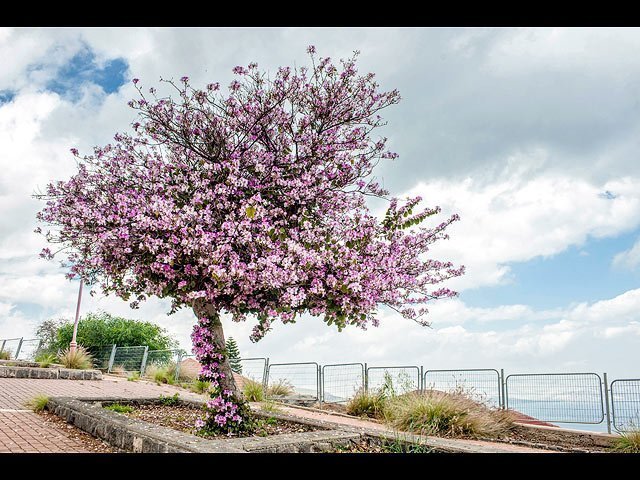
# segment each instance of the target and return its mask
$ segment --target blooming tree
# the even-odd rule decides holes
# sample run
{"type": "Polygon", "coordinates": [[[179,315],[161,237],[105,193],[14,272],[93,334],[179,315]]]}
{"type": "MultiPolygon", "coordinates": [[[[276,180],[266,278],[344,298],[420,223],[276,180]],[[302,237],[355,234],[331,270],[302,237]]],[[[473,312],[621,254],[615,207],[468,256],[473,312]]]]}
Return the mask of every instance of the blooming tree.
{"type": "MultiPolygon", "coordinates": [[[[198,90],[186,78],[165,82],[175,89],[175,98],[159,96],[153,87],[145,93],[134,78],[140,97],[128,104],[139,113],[131,133],[117,133],[112,144],[95,148],[92,155],[82,156],[74,149],[79,171],[68,180],[51,183],[40,197],[47,203],[37,217],[53,228],[44,233],[48,241],[60,243],[70,267],[68,277],[78,276],[130,302],[133,308],[150,296],[172,298],[171,314],[181,307],[192,308],[198,320],[192,335],[195,353],[203,366],[201,374],[213,387],[206,417],[197,424],[204,431],[238,431],[250,428],[245,404],[237,390],[227,358],[220,312],[228,312],[234,321],[255,320],[252,341],[258,341],[277,320],[290,324],[305,312],[341,329],[348,325],[377,325],[376,310],[382,304],[422,324],[428,301],[457,294],[436,284],[463,273],[463,268],[427,257],[430,245],[446,237],[445,228],[458,218],[455,214],[431,229],[417,224],[440,211],[438,207],[418,209],[420,197],[400,202],[377,184],[371,172],[379,161],[398,157],[385,148],[386,138],[373,139],[372,132],[384,123],[378,112],[400,100],[398,90],[380,92],[373,74],[359,75],[356,68],[357,53],[336,65],[328,58],[317,58],[314,47],[308,47],[312,66],[299,68],[280,67],[271,79],[253,63],[232,69],[236,76],[225,94],[217,82],[198,90]],[[379,219],[367,209],[366,196],[384,198],[390,203],[383,219],[379,219]]],[[[52,258],[54,253],[45,248],[40,256],[52,258]]]]}

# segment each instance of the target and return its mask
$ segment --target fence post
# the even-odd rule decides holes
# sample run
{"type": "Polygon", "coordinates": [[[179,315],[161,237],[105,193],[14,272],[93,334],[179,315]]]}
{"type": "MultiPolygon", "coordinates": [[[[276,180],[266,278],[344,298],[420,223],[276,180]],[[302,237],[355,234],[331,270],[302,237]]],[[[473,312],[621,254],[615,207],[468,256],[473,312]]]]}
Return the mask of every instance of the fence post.
{"type": "Polygon", "coordinates": [[[13,357],[17,360],[18,359],[22,344],[23,344],[23,337],[21,337],[16,350],[15,357],[13,357]]]}
{"type": "Polygon", "coordinates": [[[321,367],[322,366],[318,365],[317,376],[317,380],[318,400],[320,408],[322,406],[323,394],[323,379],[321,367]]]}
{"type": "Polygon", "coordinates": [[[268,385],[269,365],[269,358],[268,356],[265,360],[265,364],[263,374],[263,380],[262,382],[263,386],[263,390],[266,398],[266,393],[268,385]]]}
{"type": "Polygon", "coordinates": [[[145,346],[144,352],[143,355],[141,362],[140,370],[140,374],[141,376],[143,375],[146,368],[147,359],[148,355],[148,346],[145,346]]]}
{"type": "Polygon", "coordinates": [[[364,364],[364,390],[365,394],[368,394],[368,367],[366,361],[364,364]]]}
{"type": "Polygon", "coordinates": [[[608,433],[611,434],[611,419],[609,401],[609,388],[607,376],[607,372],[603,373],[604,389],[604,398],[606,409],[605,407],[606,412],[607,430],[608,433]]]}
{"type": "Polygon", "coordinates": [[[422,366],[420,366],[420,376],[418,385],[418,389],[420,393],[424,392],[425,388],[424,387],[424,367],[422,366]]]}
{"type": "Polygon", "coordinates": [[[181,349],[178,353],[176,361],[176,366],[174,378],[175,381],[178,382],[180,374],[181,365],[182,361],[182,352],[181,349]]]}
{"type": "Polygon", "coordinates": [[[501,405],[502,409],[506,409],[506,397],[505,382],[504,369],[500,369],[500,390],[502,398],[501,401],[501,405]]]}
{"type": "Polygon", "coordinates": [[[0,351],[1,353],[4,349],[6,343],[6,339],[2,341],[2,346],[0,347],[0,351]]]}
{"type": "Polygon", "coordinates": [[[117,346],[116,344],[112,344],[112,349],[108,363],[107,369],[107,373],[111,373],[112,368],[114,363],[117,346]]]}

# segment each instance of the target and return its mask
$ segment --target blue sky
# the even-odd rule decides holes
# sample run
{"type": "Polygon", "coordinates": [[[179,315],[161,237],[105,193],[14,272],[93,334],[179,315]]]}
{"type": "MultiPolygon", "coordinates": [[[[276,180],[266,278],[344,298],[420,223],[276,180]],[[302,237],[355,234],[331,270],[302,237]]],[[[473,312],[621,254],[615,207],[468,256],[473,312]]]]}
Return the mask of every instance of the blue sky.
{"type": "MultiPolygon", "coordinates": [[[[125,103],[136,94],[129,80],[137,76],[145,86],[158,86],[158,79],[188,75],[195,84],[231,81],[231,68],[255,60],[264,68],[305,63],[305,46],[315,44],[321,56],[346,57],[355,49],[361,50],[361,69],[375,72],[383,88],[398,88],[404,100],[384,114],[389,122],[384,132],[400,159],[380,166],[376,175],[397,195],[421,194],[428,205],[440,205],[445,213],[459,213],[462,220],[451,229],[451,240],[434,248],[433,255],[467,265],[467,275],[448,285],[460,291],[460,298],[431,306],[432,328],[422,328],[383,309],[379,329],[334,331],[312,317],[290,326],[279,326],[257,345],[248,341],[251,324],[225,324],[246,356],[267,356],[280,361],[363,361],[388,364],[415,363],[435,368],[476,367],[534,371],[593,370],[637,377],[636,354],[640,334],[640,176],[640,60],[627,53],[640,47],[639,29],[461,29],[292,29],[93,29],[0,29],[0,57],[7,59],[0,80],[0,164],[0,338],[32,334],[36,323],[48,317],[73,317],[77,284],[67,282],[57,265],[38,259],[43,240],[32,233],[39,204],[30,195],[51,180],[66,178],[76,169],[68,148],[84,150],[108,142],[115,132],[125,130],[135,117],[125,103]]],[[[167,318],[168,302],[154,299],[133,312],[125,302],[99,294],[83,299],[83,312],[97,309],[158,322],[188,347],[193,314],[185,310],[167,318]]]]}

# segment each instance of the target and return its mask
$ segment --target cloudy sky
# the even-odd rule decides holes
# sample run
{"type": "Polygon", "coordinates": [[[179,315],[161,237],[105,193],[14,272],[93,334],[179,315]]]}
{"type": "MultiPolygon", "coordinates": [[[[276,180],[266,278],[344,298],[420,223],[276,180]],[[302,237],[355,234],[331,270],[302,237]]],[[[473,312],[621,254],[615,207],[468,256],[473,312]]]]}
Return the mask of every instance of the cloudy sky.
{"type": "MultiPolygon", "coordinates": [[[[613,377],[638,376],[640,331],[640,87],[639,29],[343,28],[16,29],[0,29],[0,257],[0,338],[31,336],[41,319],[74,316],[78,283],[67,282],[58,264],[37,258],[45,240],[33,233],[39,203],[30,196],[51,180],[68,178],[76,167],[68,148],[87,149],[110,141],[116,131],[126,130],[135,117],[125,103],[136,95],[129,80],[138,76],[145,86],[156,85],[159,78],[189,76],[195,85],[232,79],[231,68],[255,61],[263,68],[306,64],[305,46],[314,43],[320,55],[341,58],[361,50],[360,70],[375,72],[383,89],[399,88],[403,101],[384,113],[389,122],[384,132],[400,158],[376,171],[386,187],[399,196],[420,193],[429,205],[440,205],[445,213],[458,212],[462,219],[450,228],[451,240],[434,248],[432,255],[466,265],[468,274],[447,285],[460,291],[459,298],[431,306],[432,328],[425,328],[382,309],[380,327],[338,333],[317,319],[306,318],[293,325],[278,325],[257,345],[248,340],[252,325],[226,323],[226,332],[237,339],[243,356],[269,356],[272,361],[367,362],[371,365],[416,364],[431,368],[503,368],[508,372],[606,371],[613,377]]],[[[185,310],[168,317],[169,303],[153,299],[134,311],[116,297],[84,297],[81,312],[100,310],[161,323],[187,348],[194,315],[185,310]]]]}

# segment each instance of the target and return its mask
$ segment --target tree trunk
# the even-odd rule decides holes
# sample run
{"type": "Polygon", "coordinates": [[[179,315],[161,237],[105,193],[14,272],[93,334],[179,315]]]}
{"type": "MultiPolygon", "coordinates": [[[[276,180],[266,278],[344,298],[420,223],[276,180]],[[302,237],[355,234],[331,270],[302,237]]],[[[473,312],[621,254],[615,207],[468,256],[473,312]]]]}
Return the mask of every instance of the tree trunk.
{"type": "MultiPolygon", "coordinates": [[[[208,319],[207,329],[210,335],[205,340],[212,344],[215,352],[220,353],[226,351],[226,345],[222,325],[218,311],[210,304],[198,298],[194,303],[193,309],[198,319],[198,323],[202,326],[201,319],[208,319]]],[[[227,390],[232,392],[233,397],[238,400],[242,400],[242,395],[236,384],[227,355],[225,354],[223,359],[214,361],[218,365],[214,368],[220,376],[216,377],[220,385],[221,390],[227,390]]],[[[204,355],[197,359],[204,366],[211,367],[212,362],[208,355],[204,355]]],[[[209,375],[205,373],[203,376],[206,380],[210,381],[209,375]]]]}

